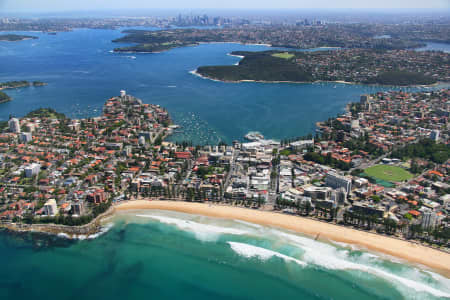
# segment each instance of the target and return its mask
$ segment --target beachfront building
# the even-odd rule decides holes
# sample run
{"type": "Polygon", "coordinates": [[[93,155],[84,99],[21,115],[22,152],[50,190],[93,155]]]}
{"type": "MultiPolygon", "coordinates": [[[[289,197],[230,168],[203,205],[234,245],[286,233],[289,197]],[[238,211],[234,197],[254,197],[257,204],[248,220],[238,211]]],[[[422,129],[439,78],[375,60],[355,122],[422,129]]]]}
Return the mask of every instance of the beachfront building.
{"type": "Polygon", "coordinates": [[[284,200],[287,200],[291,202],[298,203],[302,205],[306,204],[308,201],[311,205],[311,197],[306,196],[301,192],[298,190],[294,188],[290,188],[290,189],[286,191],[281,194],[281,198],[284,200]]]}
{"type": "Polygon", "coordinates": [[[345,189],[346,193],[348,194],[351,192],[352,180],[351,178],[339,175],[338,174],[333,172],[329,172],[326,177],[325,181],[326,185],[331,187],[335,189],[341,188],[341,187],[345,189]]]}
{"type": "Polygon", "coordinates": [[[102,189],[97,189],[86,195],[86,200],[93,203],[98,204],[107,202],[107,193],[102,189]]]}
{"type": "Polygon", "coordinates": [[[384,217],[385,209],[383,206],[379,205],[372,204],[364,202],[354,202],[352,205],[351,209],[353,213],[364,215],[374,216],[378,218],[382,218],[384,217]]]}
{"type": "Polygon", "coordinates": [[[45,215],[49,216],[53,216],[56,215],[57,211],[57,207],[56,200],[54,199],[49,199],[44,205],[44,211],[45,215]]]}
{"type": "Polygon", "coordinates": [[[341,187],[341,188],[334,190],[332,194],[332,200],[338,205],[344,205],[347,201],[347,195],[348,195],[344,187],[341,187]]]}
{"type": "Polygon", "coordinates": [[[432,211],[427,211],[423,213],[422,222],[421,224],[422,228],[427,229],[432,229],[436,226],[438,218],[436,213],[432,211]]]}
{"type": "Polygon", "coordinates": [[[73,203],[72,203],[71,207],[73,216],[74,215],[79,216],[83,215],[84,210],[84,206],[82,201],[78,201],[73,203]]]}
{"type": "Polygon", "coordinates": [[[293,150],[298,151],[309,148],[314,146],[314,140],[299,140],[294,142],[293,142],[289,144],[290,148],[293,150]]]}
{"type": "Polygon", "coordinates": [[[328,200],[331,198],[332,190],[330,187],[319,187],[312,185],[311,185],[304,188],[304,195],[309,197],[313,200],[328,200]]]}

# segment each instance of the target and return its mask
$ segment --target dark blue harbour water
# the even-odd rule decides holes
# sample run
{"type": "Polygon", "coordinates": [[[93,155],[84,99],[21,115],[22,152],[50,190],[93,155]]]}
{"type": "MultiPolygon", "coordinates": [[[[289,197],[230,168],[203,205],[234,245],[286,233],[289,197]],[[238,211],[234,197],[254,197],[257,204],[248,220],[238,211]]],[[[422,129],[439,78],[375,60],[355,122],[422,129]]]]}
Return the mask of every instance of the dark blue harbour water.
{"type": "MultiPolygon", "coordinates": [[[[287,232],[252,224],[165,212],[140,211],[120,214],[111,221],[114,225],[110,231],[96,239],[73,242],[50,242],[45,238],[31,240],[0,233],[0,255],[3,259],[0,271],[0,299],[258,299],[437,299],[450,296],[449,280],[433,272],[379,255],[356,249],[349,245],[323,243],[287,232]]],[[[201,143],[216,143],[222,139],[228,141],[239,139],[250,130],[257,130],[271,138],[299,136],[313,131],[315,123],[343,111],[346,103],[358,100],[360,94],[390,89],[388,87],[334,84],[300,84],[222,83],[200,78],[189,73],[201,65],[234,64],[240,59],[226,55],[233,50],[267,50],[265,46],[229,44],[212,44],[177,49],[157,54],[115,54],[110,52],[116,45],[110,41],[122,35],[118,30],[76,30],[54,36],[35,32],[41,39],[14,43],[0,42],[0,81],[19,80],[38,80],[48,82],[48,86],[6,91],[15,99],[8,103],[0,104],[0,120],[7,120],[9,115],[22,116],[31,110],[41,107],[51,107],[72,117],[86,117],[100,115],[103,102],[123,89],[149,103],[156,103],[168,108],[175,122],[183,126],[184,132],[173,138],[201,143]]]]}
{"type": "Polygon", "coordinates": [[[277,139],[304,135],[313,131],[315,123],[342,112],[348,102],[358,100],[360,94],[392,89],[387,87],[337,84],[332,83],[300,84],[224,83],[203,79],[189,73],[202,65],[235,64],[240,58],[227,56],[233,50],[265,50],[270,48],[263,46],[228,44],[205,44],[195,47],[187,47],[156,54],[123,54],[111,53],[112,48],[121,46],[110,41],[121,36],[120,30],[79,30],[51,35],[33,32],[28,34],[39,36],[39,40],[30,40],[13,43],[0,41],[0,81],[15,80],[38,80],[48,82],[48,86],[7,91],[15,100],[0,105],[0,120],[7,120],[10,114],[21,117],[29,111],[41,107],[51,107],[72,117],[84,117],[100,115],[103,102],[111,96],[117,95],[121,88],[149,103],[160,104],[168,109],[176,123],[183,126],[183,133],[172,138],[180,140],[192,140],[197,143],[216,143],[220,140],[230,141],[240,139],[249,131],[258,130],[268,137],[277,139]]]}

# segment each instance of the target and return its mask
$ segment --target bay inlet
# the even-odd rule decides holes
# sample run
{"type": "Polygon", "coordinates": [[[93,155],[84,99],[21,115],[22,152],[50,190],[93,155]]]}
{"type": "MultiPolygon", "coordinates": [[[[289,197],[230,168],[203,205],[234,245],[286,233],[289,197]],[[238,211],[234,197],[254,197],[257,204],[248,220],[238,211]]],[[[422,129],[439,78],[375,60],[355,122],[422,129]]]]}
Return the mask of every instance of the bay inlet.
{"type": "Polygon", "coordinates": [[[176,124],[182,125],[183,131],[173,136],[173,140],[190,140],[199,144],[216,144],[222,140],[229,143],[233,140],[240,139],[250,131],[259,131],[269,138],[279,139],[300,136],[314,132],[316,122],[325,120],[343,111],[347,102],[358,101],[361,94],[394,89],[398,90],[413,91],[420,89],[411,87],[392,87],[349,85],[337,83],[273,84],[247,83],[234,84],[204,80],[189,73],[201,65],[233,65],[240,59],[226,54],[239,50],[254,51],[273,49],[263,45],[245,45],[229,43],[204,44],[193,47],[179,48],[160,53],[146,54],[110,53],[115,45],[110,41],[122,35],[120,30],[98,30],[80,29],[55,35],[35,33],[40,38],[19,43],[0,43],[0,57],[2,64],[0,71],[0,80],[37,80],[48,82],[48,86],[9,91],[13,100],[0,106],[0,120],[7,120],[10,114],[20,117],[32,110],[42,107],[50,107],[75,118],[93,117],[101,114],[101,108],[105,99],[117,94],[118,90],[123,89],[148,103],[159,104],[168,109],[176,124]]]}

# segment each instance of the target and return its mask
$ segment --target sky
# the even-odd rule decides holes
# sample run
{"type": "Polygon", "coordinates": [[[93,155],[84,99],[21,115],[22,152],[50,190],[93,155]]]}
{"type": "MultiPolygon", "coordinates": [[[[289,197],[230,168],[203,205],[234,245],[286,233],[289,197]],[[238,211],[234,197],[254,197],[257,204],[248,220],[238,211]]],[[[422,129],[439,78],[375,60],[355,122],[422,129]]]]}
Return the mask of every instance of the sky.
{"type": "Polygon", "coordinates": [[[397,9],[401,8],[410,9],[423,8],[450,11],[450,0],[275,0],[170,0],[159,1],[153,0],[0,0],[0,12],[15,11],[65,11],[98,10],[135,9],[173,9],[184,10],[189,9],[193,10],[198,9],[300,9],[340,9],[344,8],[363,9],[377,8],[378,9],[397,9]]]}

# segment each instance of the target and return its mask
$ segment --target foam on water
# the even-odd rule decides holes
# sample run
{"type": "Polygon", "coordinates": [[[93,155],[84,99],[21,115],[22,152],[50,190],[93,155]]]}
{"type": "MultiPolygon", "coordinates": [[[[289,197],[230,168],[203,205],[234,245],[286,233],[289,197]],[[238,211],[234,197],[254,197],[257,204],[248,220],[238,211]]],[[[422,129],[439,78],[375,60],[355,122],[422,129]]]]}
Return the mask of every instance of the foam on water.
{"type": "Polygon", "coordinates": [[[349,248],[354,251],[359,250],[361,249],[359,247],[355,245],[342,242],[332,241],[332,243],[340,247],[345,248],[349,248]]]}
{"type": "Polygon", "coordinates": [[[450,298],[449,284],[450,280],[430,271],[424,271],[416,267],[408,266],[403,262],[382,254],[378,255],[367,252],[357,247],[353,247],[349,244],[341,243],[330,244],[280,230],[266,228],[260,225],[238,220],[231,221],[245,226],[238,227],[228,224],[207,224],[194,221],[190,219],[169,216],[153,215],[136,215],[140,217],[151,218],[160,222],[173,225],[182,230],[192,232],[196,238],[205,241],[215,241],[222,234],[241,235],[247,235],[254,237],[263,238],[260,230],[264,230],[264,239],[272,240],[275,250],[279,244],[291,245],[303,251],[301,260],[275,251],[240,242],[228,241],[228,245],[238,254],[248,258],[255,257],[264,260],[274,257],[281,258],[285,261],[290,261],[302,266],[307,265],[314,265],[333,270],[344,270],[360,272],[381,278],[392,284],[408,298],[412,297],[417,299],[424,298],[428,295],[450,298]],[[405,267],[392,269],[384,263],[388,261],[400,264],[405,267]]]}
{"type": "Polygon", "coordinates": [[[194,70],[189,71],[189,73],[193,75],[201,78],[207,80],[209,80],[217,82],[221,82],[220,80],[214,79],[207,77],[206,77],[202,75],[197,72],[197,69],[194,70]]]}
{"type": "Polygon", "coordinates": [[[443,286],[450,287],[450,279],[442,276],[442,275],[432,272],[428,270],[423,271],[432,278],[437,281],[441,283],[443,286]]]}
{"type": "Polygon", "coordinates": [[[248,222],[236,219],[232,220],[237,223],[239,223],[253,228],[260,229],[264,227],[262,226],[261,225],[248,222]]]}
{"type": "Polygon", "coordinates": [[[94,234],[87,236],[88,239],[93,239],[97,238],[102,235],[109,231],[114,225],[114,223],[108,223],[100,229],[100,231],[94,234]]]}
{"type": "Polygon", "coordinates": [[[69,239],[70,237],[68,234],[64,233],[60,232],[62,233],[58,233],[57,236],[63,238],[69,239]]]}
{"type": "Polygon", "coordinates": [[[307,264],[304,262],[289,256],[267,249],[243,243],[235,242],[228,241],[228,243],[233,251],[234,251],[238,254],[247,258],[257,257],[263,260],[267,260],[273,257],[277,257],[289,262],[294,262],[302,266],[307,264]]]}
{"type": "Polygon", "coordinates": [[[84,240],[88,239],[87,238],[87,236],[85,235],[75,235],[74,234],[73,239],[84,240]]]}
{"type": "MultiPolygon", "coordinates": [[[[404,276],[397,275],[387,271],[377,266],[368,265],[369,261],[363,257],[362,261],[351,261],[347,251],[340,251],[336,248],[328,244],[316,241],[312,239],[290,234],[280,231],[272,230],[276,235],[286,239],[292,243],[305,251],[303,258],[306,262],[314,264],[328,269],[341,270],[352,270],[364,272],[383,278],[389,281],[393,280],[408,288],[408,289],[401,288],[400,291],[407,293],[409,297],[411,289],[417,292],[422,292],[431,294],[437,297],[443,297],[450,298],[450,293],[439,290],[427,284],[421,282],[417,276],[413,279],[409,279],[404,276]]],[[[440,286],[445,282],[439,280],[440,286]]],[[[375,256],[367,256],[373,259],[375,256]]]]}
{"type": "Polygon", "coordinates": [[[147,215],[137,215],[135,216],[149,218],[157,220],[163,223],[174,225],[178,228],[185,231],[193,232],[196,238],[205,241],[213,241],[217,240],[220,235],[225,234],[240,235],[247,234],[248,231],[240,229],[227,227],[218,226],[207,224],[200,223],[189,220],[186,220],[177,218],[173,218],[165,216],[147,215]]]}
{"type": "Polygon", "coordinates": [[[94,234],[88,235],[81,234],[77,235],[73,235],[71,236],[65,233],[58,233],[57,236],[63,238],[78,240],[84,240],[88,239],[90,240],[95,239],[109,231],[114,225],[114,223],[112,222],[101,227],[100,231],[94,234]]]}

